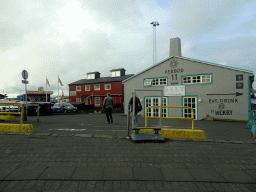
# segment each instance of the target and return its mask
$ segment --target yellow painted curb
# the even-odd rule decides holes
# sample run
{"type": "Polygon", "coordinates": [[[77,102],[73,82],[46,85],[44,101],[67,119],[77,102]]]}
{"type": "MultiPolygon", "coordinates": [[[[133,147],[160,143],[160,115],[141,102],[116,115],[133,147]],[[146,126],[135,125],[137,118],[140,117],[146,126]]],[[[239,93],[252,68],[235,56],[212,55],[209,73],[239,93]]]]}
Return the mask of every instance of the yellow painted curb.
{"type": "MultiPolygon", "coordinates": [[[[164,128],[159,131],[159,133],[165,138],[180,138],[197,139],[206,139],[206,134],[205,132],[201,130],[183,129],[168,129],[164,128]]],[[[143,129],[139,130],[139,133],[152,133],[156,132],[152,129],[143,129]]],[[[133,132],[135,132],[134,130],[133,132]]]]}
{"type": "Polygon", "coordinates": [[[8,115],[8,116],[1,115],[0,118],[0,120],[9,121],[16,121],[15,116],[8,115]]]}
{"type": "Polygon", "coordinates": [[[33,125],[31,124],[21,124],[23,125],[19,124],[0,124],[0,132],[19,132],[30,133],[34,133],[33,125]]]}

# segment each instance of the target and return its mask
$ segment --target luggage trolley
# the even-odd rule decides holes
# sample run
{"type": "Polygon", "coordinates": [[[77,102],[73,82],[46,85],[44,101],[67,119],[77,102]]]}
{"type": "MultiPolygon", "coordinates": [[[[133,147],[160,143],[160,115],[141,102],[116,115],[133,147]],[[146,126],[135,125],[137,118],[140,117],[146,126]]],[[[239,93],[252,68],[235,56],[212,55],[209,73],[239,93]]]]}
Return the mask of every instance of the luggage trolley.
{"type": "MultiPolygon", "coordinates": [[[[162,120],[162,106],[163,94],[163,90],[161,89],[134,89],[133,92],[134,92],[133,97],[133,109],[135,109],[135,99],[136,91],[149,91],[153,92],[156,91],[160,91],[161,93],[160,107],[160,111],[159,126],[157,127],[134,127],[134,120],[135,110],[133,110],[132,117],[132,131],[136,130],[135,131],[135,133],[131,133],[131,138],[135,141],[149,140],[164,141],[164,140],[163,136],[157,131],[161,130],[162,120]],[[139,133],[139,129],[140,131],[142,129],[154,129],[155,133],[139,133]]],[[[127,124],[127,138],[129,138],[130,137],[129,133],[130,129],[130,106],[128,107],[127,124]]]]}

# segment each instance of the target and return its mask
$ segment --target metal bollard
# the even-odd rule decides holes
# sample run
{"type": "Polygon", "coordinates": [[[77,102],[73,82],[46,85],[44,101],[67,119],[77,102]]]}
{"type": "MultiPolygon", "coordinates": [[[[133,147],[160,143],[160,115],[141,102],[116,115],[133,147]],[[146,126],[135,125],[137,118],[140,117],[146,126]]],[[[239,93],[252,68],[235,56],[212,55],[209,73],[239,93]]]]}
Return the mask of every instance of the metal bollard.
{"type": "Polygon", "coordinates": [[[127,120],[127,138],[130,137],[129,131],[130,129],[130,105],[128,105],[128,109],[127,120]]]}
{"type": "Polygon", "coordinates": [[[37,113],[37,122],[39,122],[39,110],[40,108],[38,104],[37,113]]]}

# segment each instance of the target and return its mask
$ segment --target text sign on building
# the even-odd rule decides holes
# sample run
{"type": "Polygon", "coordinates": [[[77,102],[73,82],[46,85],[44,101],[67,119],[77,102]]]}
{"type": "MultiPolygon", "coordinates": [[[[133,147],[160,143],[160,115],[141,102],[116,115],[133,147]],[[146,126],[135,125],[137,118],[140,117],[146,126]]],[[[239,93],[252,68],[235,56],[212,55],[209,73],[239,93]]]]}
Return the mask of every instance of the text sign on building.
{"type": "Polygon", "coordinates": [[[164,86],[164,96],[185,96],[185,85],[183,86],[164,86]]]}

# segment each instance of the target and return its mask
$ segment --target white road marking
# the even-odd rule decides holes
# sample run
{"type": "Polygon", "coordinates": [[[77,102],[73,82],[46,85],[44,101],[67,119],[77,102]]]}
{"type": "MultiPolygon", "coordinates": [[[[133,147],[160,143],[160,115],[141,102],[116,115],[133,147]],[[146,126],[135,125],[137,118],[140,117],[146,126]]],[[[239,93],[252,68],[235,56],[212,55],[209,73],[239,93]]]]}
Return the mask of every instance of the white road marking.
{"type": "Polygon", "coordinates": [[[125,130],[90,130],[93,131],[127,131],[125,130]]]}
{"type": "Polygon", "coordinates": [[[66,131],[84,131],[88,129],[57,129],[55,130],[66,131]]]}

